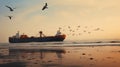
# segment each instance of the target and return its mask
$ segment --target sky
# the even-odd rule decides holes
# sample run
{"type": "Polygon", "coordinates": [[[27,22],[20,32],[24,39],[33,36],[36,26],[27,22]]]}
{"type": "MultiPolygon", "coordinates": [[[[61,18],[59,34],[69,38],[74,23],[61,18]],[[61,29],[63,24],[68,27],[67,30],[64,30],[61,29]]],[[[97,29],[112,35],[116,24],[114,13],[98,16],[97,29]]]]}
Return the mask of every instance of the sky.
{"type": "Polygon", "coordinates": [[[67,36],[65,40],[88,40],[107,39],[120,39],[120,3],[119,5],[120,1],[118,0],[0,0],[0,42],[8,42],[8,37],[15,35],[17,31],[20,31],[20,34],[26,34],[29,36],[38,36],[38,32],[42,30],[45,35],[53,35],[53,37],[60,26],[62,28],[61,32],[67,35],[67,36]],[[8,8],[4,7],[7,5],[12,7],[16,9],[12,12],[10,12],[8,8]],[[43,11],[41,10],[44,5],[47,1],[48,5],[48,9],[46,9],[43,11]],[[73,31],[74,29],[75,31],[72,33],[70,32],[68,28],[69,25],[73,31]],[[8,15],[13,16],[11,20],[6,16],[10,16],[8,15]],[[77,26],[80,26],[79,30],[75,30],[77,29],[77,26]],[[96,31],[94,30],[98,28],[100,28],[100,30],[96,31]],[[83,32],[85,29],[87,32],[83,32]],[[91,33],[88,34],[88,32],[91,32],[91,33]],[[78,35],[79,34],[81,35],[78,35]]]}

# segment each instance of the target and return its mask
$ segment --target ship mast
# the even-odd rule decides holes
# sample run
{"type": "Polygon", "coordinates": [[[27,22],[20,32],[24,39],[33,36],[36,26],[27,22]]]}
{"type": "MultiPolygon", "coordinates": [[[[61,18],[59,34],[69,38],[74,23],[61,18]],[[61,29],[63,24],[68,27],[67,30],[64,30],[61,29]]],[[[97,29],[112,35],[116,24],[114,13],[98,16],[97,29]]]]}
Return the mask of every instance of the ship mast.
{"type": "Polygon", "coordinates": [[[40,36],[41,38],[43,33],[42,31],[41,31],[39,32],[40,36]]]}

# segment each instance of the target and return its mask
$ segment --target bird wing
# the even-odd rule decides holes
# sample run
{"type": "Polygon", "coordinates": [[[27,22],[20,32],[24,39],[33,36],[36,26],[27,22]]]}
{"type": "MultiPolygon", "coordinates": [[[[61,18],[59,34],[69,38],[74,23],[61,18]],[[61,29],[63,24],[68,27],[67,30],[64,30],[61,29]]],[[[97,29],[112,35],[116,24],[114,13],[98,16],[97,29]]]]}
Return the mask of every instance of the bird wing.
{"type": "Polygon", "coordinates": [[[45,9],[45,5],[42,9],[43,11],[45,9]]]}
{"type": "Polygon", "coordinates": [[[10,9],[12,7],[7,6],[6,7],[10,9]]]}
{"type": "Polygon", "coordinates": [[[46,2],[45,6],[48,6],[46,2]]]}
{"type": "Polygon", "coordinates": [[[11,7],[7,6],[5,7],[9,8],[12,12],[13,10],[11,7]]]}
{"type": "Polygon", "coordinates": [[[9,19],[13,18],[10,16],[9,16],[8,15],[9,19]]]}
{"type": "Polygon", "coordinates": [[[43,10],[47,8],[47,4],[46,2],[42,9],[43,10]]]}

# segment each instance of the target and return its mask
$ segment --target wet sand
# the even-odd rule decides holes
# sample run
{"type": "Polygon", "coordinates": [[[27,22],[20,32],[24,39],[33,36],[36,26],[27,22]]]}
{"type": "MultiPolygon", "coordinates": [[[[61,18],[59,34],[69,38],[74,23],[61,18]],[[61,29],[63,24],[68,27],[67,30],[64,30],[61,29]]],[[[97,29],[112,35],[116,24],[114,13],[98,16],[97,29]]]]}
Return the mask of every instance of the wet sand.
{"type": "Polygon", "coordinates": [[[18,49],[4,48],[0,48],[0,67],[120,67],[120,46],[83,46],[71,47],[72,46],[64,47],[63,46],[59,47],[55,46],[57,47],[44,47],[40,48],[42,47],[35,49],[30,49],[30,46],[28,50],[26,46],[23,50],[22,48],[20,49],[16,48],[18,49]]]}

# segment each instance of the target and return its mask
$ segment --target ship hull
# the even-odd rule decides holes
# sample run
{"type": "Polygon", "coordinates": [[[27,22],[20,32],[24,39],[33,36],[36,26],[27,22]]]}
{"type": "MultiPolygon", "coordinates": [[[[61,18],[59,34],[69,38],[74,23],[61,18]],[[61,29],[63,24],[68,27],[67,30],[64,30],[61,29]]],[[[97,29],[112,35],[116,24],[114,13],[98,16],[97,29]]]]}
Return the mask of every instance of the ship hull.
{"type": "Polygon", "coordinates": [[[63,41],[64,40],[66,36],[64,35],[60,35],[58,36],[52,36],[42,37],[38,37],[24,38],[15,38],[9,37],[9,42],[12,43],[21,43],[34,42],[48,42],[59,41],[63,41]]]}

